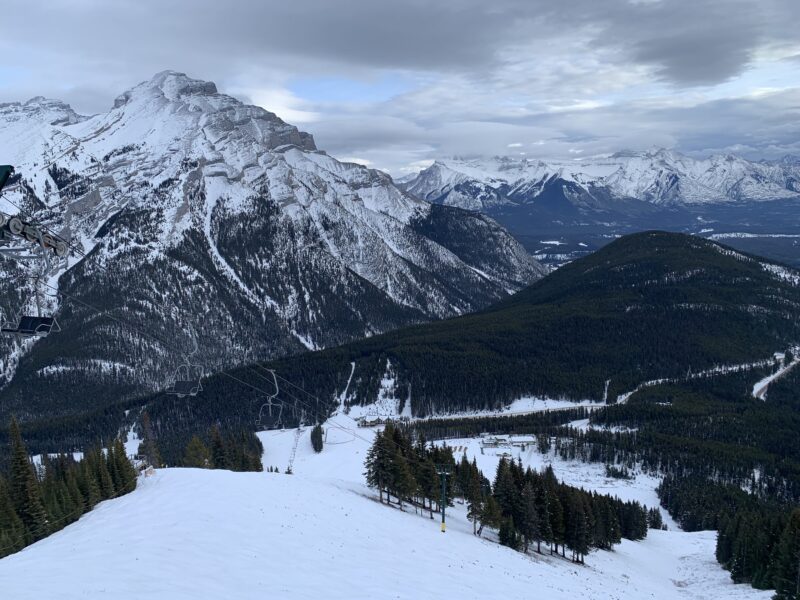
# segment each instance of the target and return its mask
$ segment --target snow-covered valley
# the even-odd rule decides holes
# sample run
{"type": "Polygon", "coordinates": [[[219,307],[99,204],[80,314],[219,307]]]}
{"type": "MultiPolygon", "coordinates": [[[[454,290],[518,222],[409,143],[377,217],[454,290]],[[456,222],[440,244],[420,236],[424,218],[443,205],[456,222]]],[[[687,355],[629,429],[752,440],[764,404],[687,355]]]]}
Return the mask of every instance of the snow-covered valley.
{"type": "MultiPolygon", "coordinates": [[[[443,536],[436,522],[406,506],[405,512],[377,503],[374,492],[363,484],[363,463],[374,430],[356,427],[355,420],[339,413],[327,422],[324,451],[315,455],[309,442],[310,429],[261,432],[265,469],[273,465],[284,471],[298,441],[292,475],[189,469],[164,469],[141,481],[135,493],[103,503],[78,522],[0,562],[0,576],[5,594],[16,599],[112,597],[122,600],[137,598],[203,599],[208,598],[482,598],[542,596],[550,598],[653,598],[664,599],[769,598],[770,593],[735,584],[714,560],[715,532],[686,533],[677,530],[651,531],[644,542],[623,541],[613,552],[594,551],[582,567],[551,556],[525,555],[473,535],[465,507],[457,503],[447,511],[448,531],[443,536]]],[[[601,466],[564,461],[529,448],[514,452],[534,468],[552,462],[558,476],[571,484],[653,504],[656,479],[641,475],[631,482],[606,479],[601,466]]],[[[490,478],[502,450],[480,450],[479,439],[448,441],[476,460],[490,478]]]]}

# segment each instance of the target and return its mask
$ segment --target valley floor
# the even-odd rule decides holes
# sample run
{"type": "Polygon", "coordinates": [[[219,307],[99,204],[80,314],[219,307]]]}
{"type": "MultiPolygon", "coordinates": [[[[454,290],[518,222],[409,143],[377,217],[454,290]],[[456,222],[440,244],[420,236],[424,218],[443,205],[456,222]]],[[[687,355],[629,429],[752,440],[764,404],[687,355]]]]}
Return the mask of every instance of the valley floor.
{"type": "MultiPolygon", "coordinates": [[[[124,497],[104,502],[77,523],[0,562],[3,596],[20,600],[38,598],[190,599],[311,598],[333,600],[340,598],[480,599],[508,597],[669,599],[770,598],[770,594],[735,585],[714,560],[714,532],[651,531],[645,542],[624,542],[613,552],[593,552],[583,567],[550,556],[527,556],[474,536],[461,504],[448,511],[448,531],[442,535],[437,520],[380,505],[363,482],[363,461],[373,432],[355,427],[351,418],[339,415],[332,420],[344,429],[328,425],[324,452],[313,454],[307,428],[299,437],[293,475],[166,468],[141,481],[138,490],[124,497]]],[[[295,430],[260,433],[265,449],[264,465],[285,469],[295,443],[295,430]]],[[[555,461],[556,473],[569,481],[608,492],[602,485],[613,486],[596,467],[555,461]]],[[[638,483],[621,483],[620,494],[650,502],[653,482],[637,478],[638,483]]],[[[475,439],[451,443],[476,453],[488,476],[498,456],[481,455],[475,439]]],[[[522,458],[536,465],[545,459],[534,452],[522,458]]]]}

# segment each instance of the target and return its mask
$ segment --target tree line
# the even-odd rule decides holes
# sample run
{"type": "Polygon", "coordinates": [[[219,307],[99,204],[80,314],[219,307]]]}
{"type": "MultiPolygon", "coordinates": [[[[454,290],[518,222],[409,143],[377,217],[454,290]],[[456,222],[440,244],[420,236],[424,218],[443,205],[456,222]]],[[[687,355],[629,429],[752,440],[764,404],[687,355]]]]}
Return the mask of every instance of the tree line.
{"type": "Polygon", "coordinates": [[[122,440],[117,437],[105,452],[97,448],[88,451],[79,462],[70,455],[61,454],[54,457],[42,455],[41,467],[37,469],[31,461],[16,420],[12,418],[9,428],[9,464],[6,472],[0,476],[0,557],[11,554],[75,521],[101,501],[128,493],[136,488],[137,472],[127,458],[122,440]]]}
{"type": "Polygon", "coordinates": [[[182,452],[178,455],[176,445],[185,438],[171,433],[159,434],[157,426],[151,418],[149,412],[145,411],[142,415],[139,428],[142,438],[139,448],[139,454],[153,467],[162,467],[168,465],[197,468],[224,469],[235,471],[263,471],[262,460],[263,446],[257,436],[251,431],[239,428],[222,429],[214,423],[205,434],[197,433],[192,434],[182,447],[182,452]],[[162,456],[162,446],[169,449],[171,461],[167,463],[162,456]]]}
{"type": "Polygon", "coordinates": [[[660,527],[660,517],[637,502],[625,502],[613,497],[585,491],[559,482],[550,466],[541,472],[523,468],[521,463],[500,459],[493,483],[489,481],[478,468],[475,460],[468,462],[465,456],[457,463],[449,446],[429,445],[423,435],[413,434],[410,428],[397,427],[390,422],[383,431],[377,433],[365,462],[367,484],[379,491],[379,501],[395,499],[400,509],[406,503],[429,513],[432,519],[435,511],[441,510],[440,471],[449,472],[446,479],[447,501],[460,497],[468,506],[467,518],[473,523],[473,534],[481,536],[486,526],[498,531],[498,541],[502,544],[527,553],[535,544],[537,552],[542,552],[542,543],[549,547],[549,553],[565,556],[568,549],[572,561],[582,563],[586,554],[593,548],[609,549],[623,538],[637,540],[646,537],[649,523],[660,527]]]}
{"type": "Polygon", "coordinates": [[[731,578],[737,583],[749,583],[756,589],[776,589],[776,600],[800,600],[800,507],[794,509],[789,505],[764,500],[754,493],[744,491],[738,486],[711,481],[701,477],[683,477],[667,476],[657,490],[663,505],[686,531],[717,529],[716,557],[719,563],[731,573],[731,578]]]}

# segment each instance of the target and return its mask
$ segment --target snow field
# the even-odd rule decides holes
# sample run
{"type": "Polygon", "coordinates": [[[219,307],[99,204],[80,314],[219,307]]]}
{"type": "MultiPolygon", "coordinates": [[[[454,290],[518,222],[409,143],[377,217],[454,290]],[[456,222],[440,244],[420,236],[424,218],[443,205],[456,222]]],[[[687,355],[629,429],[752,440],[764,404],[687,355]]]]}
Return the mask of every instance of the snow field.
{"type": "MultiPolygon", "coordinates": [[[[0,562],[0,575],[4,596],[18,600],[47,598],[190,599],[323,598],[327,600],[381,598],[419,599],[524,597],[618,599],[769,598],[770,594],[735,585],[713,560],[714,533],[654,532],[643,542],[624,542],[613,552],[592,552],[583,567],[550,556],[526,556],[472,535],[463,504],[448,509],[448,533],[440,533],[438,523],[406,506],[405,512],[379,504],[363,482],[363,461],[374,431],[356,428],[353,419],[337,414],[326,426],[326,445],[321,455],[312,452],[309,428],[302,430],[292,475],[183,469],[161,469],[131,494],[104,503],[64,530],[0,562]]],[[[639,476],[633,483],[606,480],[593,465],[552,460],[559,476],[570,482],[648,502],[652,482],[639,476]]],[[[291,453],[296,430],[260,432],[265,448],[264,465],[284,469],[291,453]]],[[[448,442],[475,453],[479,466],[490,476],[499,456],[480,452],[476,438],[448,442]]],[[[522,452],[522,460],[535,467],[547,459],[533,451],[522,452]]]]}

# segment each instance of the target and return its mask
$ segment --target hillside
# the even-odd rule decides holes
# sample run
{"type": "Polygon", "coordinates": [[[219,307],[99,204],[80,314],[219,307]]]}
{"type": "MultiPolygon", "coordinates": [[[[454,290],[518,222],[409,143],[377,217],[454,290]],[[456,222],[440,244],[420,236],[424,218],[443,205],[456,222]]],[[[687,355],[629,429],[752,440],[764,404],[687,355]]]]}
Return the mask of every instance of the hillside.
{"type": "Polygon", "coordinates": [[[607,381],[609,401],[649,379],[678,376],[724,364],[736,364],[765,359],[800,338],[800,326],[796,319],[800,298],[797,273],[709,241],[684,235],[652,232],[623,237],[594,254],[563,267],[509,299],[481,313],[399,331],[319,353],[311,353],[268,365],[323,399],[331,399],[343,391],[355,363],[347,401],[361,405],[375,401],[381,388],[403,402],[409,400],[412,414],[498,408],[524,395],[603,400],[607,381]]]}
{"type": "MultiPolygon", "coordinates": [[[[63,331],[38,342],[0,338],[0,419],[14,411],[24,421],[43,415],[68,416],[164,388],[189,354],[205,375],[226,367],[330,346],[404,326],[482,309],[540,277],[544,269],[509,235],[490,218],[426,203],[397,189],[386,174],[333,158],[317,148],[312,137],[260,107],[247,105],[218,91],[215,84],[167,70],[121,94],[108,111],[87,118],[61,102],[42,98],[0,105],[0,161],[17,167],[0,203],[5,214],[21,213],[71,240],[72,251],[67,264],[37,287],[46,315],[55,313],[63,331]]],[[[5,259],[0,264],[0,309],[4,323],[36,307],[31,268],[5,259]]]]}
{"type": "MultiPolygon", "coordinates": [[[[756,363],[771,367],[773,354],[800,340],[798,273],[758,258],[743,255],[714,242],[680,234],[649,232],[621,238],[596,253],[567,265],[485,312],[412,327],[334,348],[269,363],[256,364],[204,380],[204,392],[189,400],[157,395],[149,399],[146,407],[172,445],[171,456],[178,457],[192,432],[218,422],[233,426],[255,427],[260,405],[275,392],[283,424],[326,417],[341,401],[350,406],[366,405],[359,413],[382,412],[417,416],[468,411],[500,409],[523,397],[612,402],[647,381],[682,377],[716,367],[756,363]],[[274,369],[279,378],[277,391],[269,369],[274,369]]],[[[37,440],[56,439],[55,425],[44,424],[35,436],[37,440]]]]}
{"type": "MultiPolygon", "coordinates": [[[[358,439],[347,431],[356,431],[354,422],[342,415],[330,423],[326,446],[321,455],[312,452],[307,429],[300,439],[294,475],[179,469],[160,470],[127,496],[101,504],[74,525],[0,562],[0,575],[6,592],[17,599],[55,597],[67,599],[109,595],[124,600],[143,597],[201,600],[208,598],[381,598],[390,591],[393,598],[462,598],[527,597],[532,589],[554,600],[589,597],[605,600],[621,597],[710,600],[716,598],[767,599],[771,594],[732,584],[727,574],[713,562],[714,535],[709,532],[653,531],[641,542],[624,541],[613,552],[593,551],[583,567],[545,556],[527,556],[473,535],[462,504],[448,509],[448,531],[441,534],[436,520],[380,505],[373,491],[363,485],[362,470],[370,432],[360,430],[358,439]],[[40,576],[42,564],[48,564],[48,577],[40,576]]],[[[295,437],[294,430],[263,432],[264,464],[284,467],[295,437]]],[[[593,474],[599,470],[557,462],[556,470],[564,469],[567,479],[591,489],[611,483],[593,474]]],[[[622,497],[645,493],[622,486],[622,497]]],[[[492,468],[491,457],[485,456],[487,472],[492,468]]]]}

